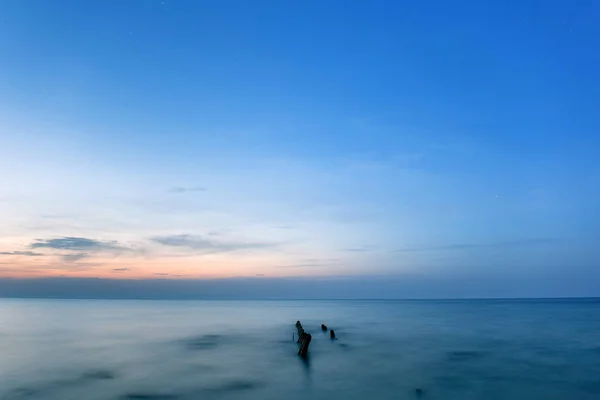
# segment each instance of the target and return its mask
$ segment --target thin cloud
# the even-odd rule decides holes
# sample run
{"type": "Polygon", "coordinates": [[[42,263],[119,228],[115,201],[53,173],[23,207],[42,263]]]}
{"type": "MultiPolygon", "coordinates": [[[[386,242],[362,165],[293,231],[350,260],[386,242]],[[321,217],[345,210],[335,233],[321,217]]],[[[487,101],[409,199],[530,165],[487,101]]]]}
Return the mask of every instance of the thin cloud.
{"type": "Polygon", "coordinates": [[[297,226],[295,225],[277,225],[273,228],[284,230],[292,230],[297,228],[297,226]]]}
{"type": "Polygon", "coordinates": [[[252,250],[273,247],[274,245],[270,243],[254,242],[245,242],[227,241],[208,239],[198,236],[186,234],[162,236],[151,238],[153,242],[166,246],[185,248],[195,250],[201,253],[227,253],[245,250],[252,250]]]}
{"type": "Polygon", "coordinates": [[[189,276],[190,275],[180,274],[179,274],[161,273],[154,273],[155,276],[162,277],[174,277],[176,278],[189,276]]]}
{"type": "Polygon", "coordinates": [[[288,264],[276,266],[279,268],[307,268],[330,267],[339,265],[340,258],[307,258],[305,259],[301,259],[300,262],[293,264],[288,264]]]}
{"type": "Polygon", "coordinates": [[[81,263],[76,263],[72,264],[72,266],[67,267],[61,266],[66,269],[71,270],[88,270],[92,268],[103,266],[105,265],[104,263],[96,262],[85,262],[81,263]]]}
{"type": "Polygon", "coordinates": [[[75,253],[73,254],[66,254],[62,255],[62,259],[63,261],[71,263],[79,261],[86,258],[90,257],[90,254],[86,253],[75,253]]]}
{"type": "Polygon", "coordinates": [[[63,214],[43,214],[45,215],[40,215],[41,218],[46,219],[65,219],[74,218],[74,216],[73,215],[63,214]]]}
{"type": "Polygon", "coordinates": [[[233,231],[230,229],[220,229],[222,230],[217,230],[211,231],[207,233],[207,236],[223,236],[233,231]]]}
{"type": "Polygon", "coordinates": [[[342,259],[338,258],[306,258],[301,260],[301,261],[307,263],[335,263],[340,261],[342,259]]]}
{"type": "Polygon", "coordinates": [[[5,252],[0,252],[0,255],[4,255],[21,256],[35,257],[40,256],[44,256],[44,254],[36,252],[30,251],[8,251],[10,252],[3,251],[5,252]]]}
{"type": "Polygon", "coordinates": [[[353,248],[349,248],[343,249],[344,251],[349,252],[366,252],[371,251],[375,249],[375,246],[366,245],[362,245],[364,246],[361,246],[353,248]]]}
{"type": "Polygon", "coordinates": [[[117,272],[121,272],[130,271],[130,269],[128,268],[116,268],[112,269],[112,271],[117,272]]]}
{"type": "Polygon", "coordinates": [[[319,263],[300,263],[298,264],[280,265],[276,267],[279,268],[312,268],[330,266],[329,264],[319,263]]]}
{"type": "Polygon", "coordinates": [[[169,193],[178,194],[192,192],[203,192],[207,190],[205,187],[199,186],[189,187],[175,186],[177,187],[173,187],[168,190],[169,193]]]}
{"type": "Polygon", "coordinates": [[[396,250],[396,252],[417,252],[440,251],[463,250],[485,248],[496,248],[518,246],[534,244],[544,244],[558,241],[560,239],[554,238],[539,238],[535,239],[528,239],[509,241],[489,243],[471,243],[457,244],[442,246],[437,246],[408,248],[396,250]]]}

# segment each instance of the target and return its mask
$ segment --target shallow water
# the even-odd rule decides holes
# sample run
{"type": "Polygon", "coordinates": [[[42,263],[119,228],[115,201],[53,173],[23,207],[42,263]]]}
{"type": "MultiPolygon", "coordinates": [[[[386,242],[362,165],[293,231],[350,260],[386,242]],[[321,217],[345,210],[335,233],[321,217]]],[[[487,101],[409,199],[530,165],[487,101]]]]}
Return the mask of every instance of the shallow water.
{"type": "Polygon", "coordinates": [[[0,299],[0,400],[139,399],[373,399],[600,399],[600,300],[460,301],[159,301],[27,300],[0,299]],[[292,340],[295,320],[301,320],[306,330],[314,335],[306,363],[296,355],[297,346],[292,340]],[[336,330],[338,340],[332,341],[320,329],[321,322],[336,330]]]}

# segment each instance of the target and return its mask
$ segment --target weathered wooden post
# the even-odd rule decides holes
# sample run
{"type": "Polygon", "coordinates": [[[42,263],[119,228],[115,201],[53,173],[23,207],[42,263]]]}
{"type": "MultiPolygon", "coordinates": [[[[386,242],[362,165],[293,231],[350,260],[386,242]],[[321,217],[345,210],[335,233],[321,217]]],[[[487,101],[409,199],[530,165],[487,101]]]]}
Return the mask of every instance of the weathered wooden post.
{"type": "Polygon", "coordinates": [[[301,357],[306,358],[308,351],[309,345],[312,339],[311,335],[305,332],[300,322],[301,321],[296,321],[296,326],[298,334],[298,339],[297,343],[300,345],[298,353],[301,357]]]}
{"type": "Polygon", "coordinates": [[[331,330],[330,331],[330,337],[331,339],[335,339],[335,333],[333,329],[331,330]]]}
{"type": "Polygon", "coordinates": [[[322,331],[326,332],[328,329],[326,325],[322,324],[321,327],[322,331]]]}
{"type": "Polygon", "coordinates": [[[306,335],[303,341],[300,346],[298,354],[302,357],[305,358],[307,357],[309,345],[312,339],[312,338],[311,334],[306,334],[306,335]]]}

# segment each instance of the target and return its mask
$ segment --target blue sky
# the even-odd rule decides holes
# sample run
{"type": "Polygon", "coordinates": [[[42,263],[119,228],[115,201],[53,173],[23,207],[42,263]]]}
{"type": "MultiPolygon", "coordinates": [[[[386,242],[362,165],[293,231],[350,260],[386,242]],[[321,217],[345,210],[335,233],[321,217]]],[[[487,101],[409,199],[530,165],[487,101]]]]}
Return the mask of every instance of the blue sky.
{"type": "Polygon", "coordinates": [[[574,287],[597,276],[600,192],[600,52],[596,51],[600,28],[600,5],[595,1],[437,1],[313,2],[172,1],[164,0],[83,2],[79,1],[27,2],[8,0],[0,5],[0,216],[0,275],[6,277],[75,277],[184,279],[244,277],[391,276],[400,280],[417,277],[424,296],[435,295],[433,281],[467,281],[472,278],[527,283],[576,277],[574,287]]]}

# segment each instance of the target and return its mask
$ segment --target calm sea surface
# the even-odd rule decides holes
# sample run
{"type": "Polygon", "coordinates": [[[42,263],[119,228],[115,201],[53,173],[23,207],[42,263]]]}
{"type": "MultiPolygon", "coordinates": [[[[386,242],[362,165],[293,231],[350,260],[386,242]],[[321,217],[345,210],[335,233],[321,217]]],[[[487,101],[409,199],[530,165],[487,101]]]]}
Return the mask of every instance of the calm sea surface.
{"type": "Polygon", "coordinates": [[[88,300],[22,300],[0,299],[0,399],[54,400],[137,399],[157,400],[162,399],[446,399],[600,399],[600,300],[474,301],[110,301],[88,300]],[[304,362],[296,354],[297,346],[292,340],[295,320],[301,320],[306,330],[313,334],[308,362],[304,362]],[[320,329],[321,322],[336,330],[338,340],[332,341],[320,329]]]}

